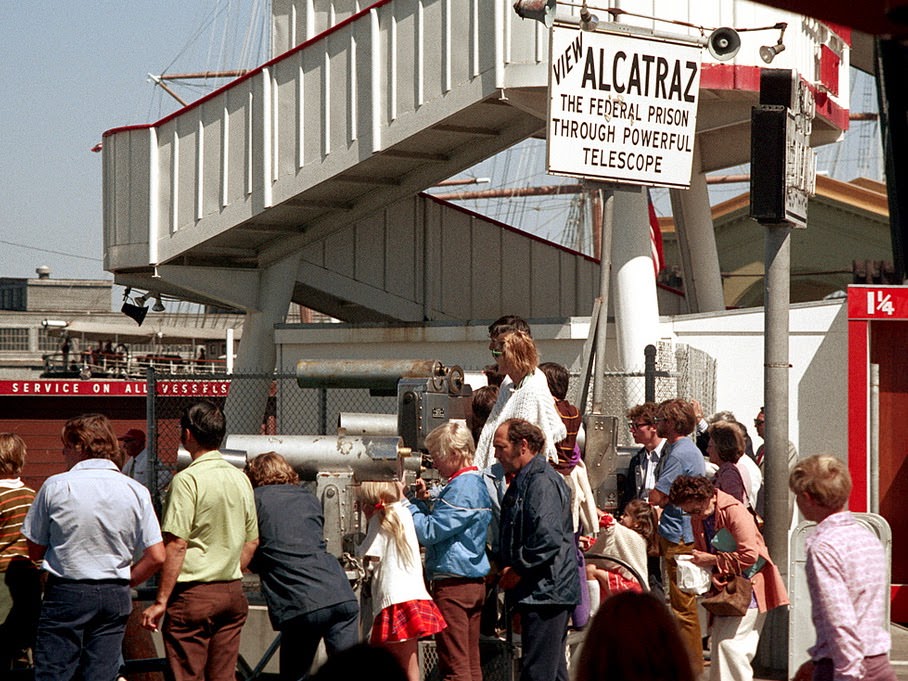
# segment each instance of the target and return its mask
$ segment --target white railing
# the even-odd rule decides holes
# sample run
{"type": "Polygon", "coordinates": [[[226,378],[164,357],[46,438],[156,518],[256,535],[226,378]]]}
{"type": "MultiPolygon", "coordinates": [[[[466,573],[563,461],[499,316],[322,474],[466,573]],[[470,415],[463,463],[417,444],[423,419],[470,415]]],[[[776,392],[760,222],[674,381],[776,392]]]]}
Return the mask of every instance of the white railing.
{"type": "MultiPolygon", "coordinates": [[[[539,22],[517,18],[509,0],[382,0],[358,12],[199,101],[152,125],[109,130],[104,139],[104,223],[105,269],[117,271],[168,262],[200,243],[270,212],[285,220],[292,214],[285,203],[308,192],[308,205],[319,205],[318,186],[353,168],[504,88],[546,86],[548,34],[539,22]]],[[[678,3],[673,0],[625,0],[620,7],[648,16],[688,21],[697,25],[752,27],[788,20],[787,49],[772,66],[796,68],[810,80],[818,47],[814,21],[744,0],[719,0],[714,3],[678,3]]],[[[758,45],[775,41],[775,32],[742,33],[742,51],[728,66],[759,66],[758,45]]],[[[666,30],[677,28],[657,21],[624,18],[630,23],[666,30]]],[[[847,54],[838,90],[847,98],[847,54]]],[[[577,12],[575,5],[559,3],[558,14],[577,12]]]]}
{"type": "Polygon", "coordinates": [[[460,108],[475,103],[505,86],[506,64],[538,65],[547,59],[547,44],[540,24],[514,16],[509,0],[384,0],[364,10],[195,103],[154,124],[111,130],[104,137],[104,238],[107,270],[155,265],[283,203],[438,122],[460,108]]]}

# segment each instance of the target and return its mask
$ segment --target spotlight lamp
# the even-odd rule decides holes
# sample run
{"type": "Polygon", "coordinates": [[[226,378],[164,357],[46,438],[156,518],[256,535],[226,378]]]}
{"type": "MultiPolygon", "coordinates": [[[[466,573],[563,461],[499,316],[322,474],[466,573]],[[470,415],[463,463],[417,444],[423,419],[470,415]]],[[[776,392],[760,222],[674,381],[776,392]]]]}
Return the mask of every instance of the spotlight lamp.
{"type": "Polygon", "coordinates": [[[152,309],[155,312],[164,312],[166,309],[161,300],[161,296],[159,294],[155,299],[156,301],[152,309]]]}
{"type": "Polygon", "coordinates": [[[124,302],[121,308],[121,312],[135,321],[137,325],[141,326],[148,311],[148,307],[138,306],[128,302],[124,302]]]}
{"type": "Polygon", "coordinates": [[[778,54],[785,50],[785,46],[781,43],[778,43],[774,45],[761,46],[759,49],[759,54],[761,58],[765,63],[770,64],[778,54]]]}
{"type": "Polygon", "coordinates": [[[129,299],[132,291],[132,287],[127,287],[124,292],[123,299],[123,304],[121,308],[121,312],[135,321],[137,325],[141,326],[149,309],[143,305],[149,296],[138,296],[133,303],[129,299]],[[141,299],[141,304],[134,304],[139,302],[141,299]]]}
{"type": "Polygon", "coordinates": [[[516,0],[513,4],[513,8],[516,14],[524,19],[533,19],[543,23],[546,28],[551,28],[554,18],[557,0],[516,0]]]}
{"type": "Polygon", "coordinates": [[[780,34],[776,44],[772,45],[761,46],[759,49],[759,54],[761,58],[765,63],[770,64],[776,56],[786,49],[783,43],[784,32],[787,27],[787,23],[779,23],[772,27],[780,30],[780,34]]]}
{"type": "Polygon", "coordinates": [[[595,31],[599,23],[599,19],[597,15],[591,13],[585,0],[584,1],[580,10],[580,22],[579,26],[581,30],[588,31],[595,31]]]}

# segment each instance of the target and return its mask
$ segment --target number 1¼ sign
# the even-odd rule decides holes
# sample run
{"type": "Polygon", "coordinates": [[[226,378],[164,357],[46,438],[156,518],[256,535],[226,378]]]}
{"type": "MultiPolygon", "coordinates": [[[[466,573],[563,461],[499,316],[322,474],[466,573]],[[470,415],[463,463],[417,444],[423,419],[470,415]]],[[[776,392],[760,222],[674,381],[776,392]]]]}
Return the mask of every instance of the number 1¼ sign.
{"type": "Polygon", "coordinates": [[[867,313],[870,316],[874,316],[877,314],[884,314],[891,317],[894,313],[895,307],[892,299],[892,295],[883,291],[878,290],[876,291],[867,291],[866,295],[867,313]]]}
{"type": "Polygon", "coordinates": [[[900,286],[875,286],[855,285],[848,288],[848,317],[853,320],[862,319],[903,319],[908,318],[908,287],[900,286]]]}

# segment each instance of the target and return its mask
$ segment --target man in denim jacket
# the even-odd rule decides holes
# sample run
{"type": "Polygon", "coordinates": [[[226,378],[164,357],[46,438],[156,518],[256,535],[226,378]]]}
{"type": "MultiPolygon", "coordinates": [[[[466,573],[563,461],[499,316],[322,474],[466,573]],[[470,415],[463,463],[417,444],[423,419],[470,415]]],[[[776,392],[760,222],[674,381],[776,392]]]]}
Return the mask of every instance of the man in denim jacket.
{"type": "Polygon", "coordinates": [[[499,551],[501,561],[500,586],[506,593],[507,606],[521,615],[523,657],[520,681],[568,681],[565,657],[565,645],[569,615],[580,599],[580,586],[573,534],[570,493],[561,475],[554,470],[540,453],[544,451],[545,437],[539,428],[521,419],[506,420],[497,430],[494,439],[495,454],[511,481],[502,503],[499,551]]]}

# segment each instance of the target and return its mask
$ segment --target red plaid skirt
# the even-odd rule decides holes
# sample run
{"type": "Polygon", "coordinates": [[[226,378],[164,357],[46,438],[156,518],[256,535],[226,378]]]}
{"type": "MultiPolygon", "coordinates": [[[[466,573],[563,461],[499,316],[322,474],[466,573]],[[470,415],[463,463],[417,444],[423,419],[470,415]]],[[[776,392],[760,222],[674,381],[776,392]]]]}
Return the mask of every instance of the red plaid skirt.
{"type": "Polygon", "coordinates": [[[611,570],[607,570],[608,591],[600,594],[601,602],[610,596],[626,591],[631,591],[639,593],[643,591],[642,587],[637,580],[626,577],[618,572],[611,570]]]}
{"type": "Polygon", "coordinates": [[[436,633],[444,629],[447,625],[440,611],[432,600],[414,600],[391,605],[381,610],[374,620],[370,642],[376,644],[387,642],[397,642],[415,638],[422,638],[436,633]]]}

